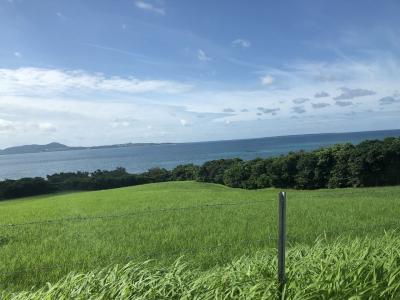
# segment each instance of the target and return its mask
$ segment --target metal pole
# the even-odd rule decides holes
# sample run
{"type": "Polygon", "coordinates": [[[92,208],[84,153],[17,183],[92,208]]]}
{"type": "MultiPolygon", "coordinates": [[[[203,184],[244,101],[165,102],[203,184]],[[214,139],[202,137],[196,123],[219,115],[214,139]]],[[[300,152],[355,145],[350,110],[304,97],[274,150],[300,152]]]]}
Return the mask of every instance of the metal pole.
{"type": "Polygon", "coordinates": [[[285,283],[285,251],[286,229],[286,192],[279,192],[279,208],[278,225],[279,229],[278,236],[278,280],[280,287],[281,292],[285,283]]]}

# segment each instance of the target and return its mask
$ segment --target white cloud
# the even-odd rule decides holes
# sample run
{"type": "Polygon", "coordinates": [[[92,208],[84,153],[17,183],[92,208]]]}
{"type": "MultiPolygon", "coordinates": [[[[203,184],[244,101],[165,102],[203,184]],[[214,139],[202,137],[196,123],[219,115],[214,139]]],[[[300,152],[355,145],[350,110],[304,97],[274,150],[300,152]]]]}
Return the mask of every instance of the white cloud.
{"type": "Polygon", "coordinates": [[[110,125],[114,128],[128,127],[131,126],[131,123],[127,121],[120,121],[122,122],[114,121],[116,122],[111,122],[110,125]]]}
{"type": "Polygon", "coordinates": [[[1,119],[0,120],[0,133],[6,131],[10,131],[14,130],[14,127],[13,122],[7,120],[1,119]]]}
{"type": "Polygon", "coordinates": [[[260,78],[262,86],[263,85],[271,85],[274,81],[274,77],[273,77],[270,75],[267,75],[263,76],[260,78]]]}
{"type": "Polygon", "coordinates": [[[158,7],[150,3],[143,1],[136,1],[135,4],[136,7],[140,9],[148,11],[161,15],[165,15],[165,9],[161,7],[158,7]]]}
{"type": "Polygon", "coordinates": [[[64,14],[60,12],[57,12],[55,13],[58,19],[62,21],[65,21],[69,19],[64,15],[64,14]]]}
{"type": "Polygon", "coordinates": [[[68,71],[56,69],[23,68],[17,69],[0,69],[0,93],[7,94],[46,94],[58,93],[67,91],[86,90],[106,92],[119,92],[135,94],[152,92],[157,93],[180,93],[189,90],[192,86],[178,82],[163,80],[142,80],[132,77],[125,78],[119,77],[107,77],[101,74],[95,73],[95,74],[82,71],[68,71]]]}
{"type": "Polygon", "coordinates": [[[56,129],[56,125],[55,127],[52,123],[48,122],[40,122],[42,123],[38,123],[37,126],[39,130],[48,131],[55,131],[56,129]]]}
{"type": "Polygon", "coordinates": [[[267,68],[257,75],[271,76],[266,83],[271,88],[266,88],[235,84],[231,86],[201,83],[201,89],[192,89],[183,83],[172,81],[162,81],[165,85],[154,85],[152,80],[143,80],[127,77],[112,77],[80,71],[29,68],[13,70],[0,68],[0,120],[0,135],[0,147],[31,143],[42,143],[57,141],[73,145],[93,145],[129,142],[169,142],[211,140],[330,131],[364,130],[395,128],[400,121],[399,104],[381,105],[392,100],[378,101],[383,97],[392,95],[399,85],[400,67],[398,59],[386,56],[381,56],[375,59],[360,61],[338,61],[329,63],[311,62],[291,62],[279,68],[267,68]],[[313,98],[321,90],[333,97],[343,93],[337,89],[344,86],[374,90],[377,95],[364,95],[359,102],[333,101],[328,97],[320,103],[313,98]],[[291,100],[300,98],[314,99],[297,106],[291,100]],[[225,108],[233,108],[237,113],[232,114],[222,113],[225,108]],[[181,95],[167,95],[166,90],[186,93],[181,95]],[[347,116],[348,110],[354,111],[356,116],[347,116]],[[55,126],[53,130],[43,122],[55,126]],[[226,126],[226,121],[230,122],[231,126],[226,126]],[[248,112],[240,113],[241,109],[248,112]],[[299,118],[293,119],[294,114],[299,118]]]}
{"type": "Polygon", "coordinates": [[[20,52],[14,52],[14,54],[13,52],[14,56],[18,58],[22,56],[20,52]]]}
{"type": "Polygon", "coordinates": [[[212,60],[211,59],[211,58],[207,56],[205,52],[201,49],[198,49],[197,53],[197,57],[199,60],[204,62],[212,60]]]}
{"type": "Polygon", "coordinates": [[[138,119],[132,118],[127,117],[125,118],[118,117],[114,119],[110,122],[111,127],[114,128],[127,128],[131,126],[138,121],[136,120],[138,119]]]}
{"type": "Polygon", "coordinates": [[[188,122],[184,119],[180,119],[180,122],[182,126],[186,127],[188,124],[188,122]]]}
{"type": "Polygon", "coordinates": [[[237,39],[233,41],[232,40],[232,45],[235,47],[248,48],[252,45],[251,44],[248,40],[244,39],[239,39],[241,38],[237,39]]]}
{"type": "Polygon", "coordinates": [[[75,99],[71,96],[67,98],[57,97],[45,97],[5,96],[0,94],[0,119],[1,135],[6,135],[6,138],[0,138],[0,148],[21,144],[38,143],[46,143],[50,141],[56,141],[73,145],[91,145],[112,144],[124,142],[183,141],[183,137],[179,133],[184,127],[206,125],[214,118],[222,117],[222,113],[218,114],[202,114],[204,118],[196,118],[200,113],[187,111],[184,107],[162,104],[147,103],[139,98],[132,97],[122,99],[117,96],[99,101],[95,98],[85,99],[75,99]]]}
{"type": "MultiPolygon", "coordinates": [[[[381,106],[378,100],[385,96],[393,94],[394,90],[398,89],[400,74],[400,62],[397,58],[389,56],[382,56],[358,61],[347,61],[340,60],[328,63],[316,62],[292,62],[279,68],[272,68],[264,69],[262,74],[270,77],[265,79],[265,83],[272,88],[264,89],[238,89],[206,91],[197,91],[187,105],[192,111],[221,111],[228,106],[236,108],[245,107],[253,113],[239,114],[229,119],[234,121],[249,122],[257,120],[257,107],[280,108],[278,115],[281,121],[290,119],[293,114],[301,112],[302,120],[316,112],[314,108],[325,108],[318,111],[319,115],[314,118],[322,121],[343,115],[343,106],[348,106],[357,112],[371,110],[376,111],[381,107],[387,110],[389,106],[381,106]],[[343,86],[356,87],[365,87],[376,93],[363,96],[362,103],[352,103],[344,102],[313,105],[312,101],[296,100],[295,104],[304,104],[304,108],[293,110],[293,99],[310,99],[323,90],[323,96],[330,95],[337,96],[342,93],[337,90],[343,86]],[[328,77],[336,79],[332,81],[324,80],[328,77]]],[[[392,125],[386,125],[388,129],[396,126],[391,115],[392,125]]],[[[362,116],[358,113],[357,118],[362,116]]],[[[388,119],[385,124],[389,123],[388,119]]]]}
{"type": "Polygon", "coordinates": [[[55,125],[49,122],[45,122],[25,121],[12,121],[1,119],[0,120],[0,133],[5,132],[16,134],[19,132],[26,132],[32,134],[32,132],[38,133],[41,134],[46,133],[55,132],[57,129],[55,125]]]}

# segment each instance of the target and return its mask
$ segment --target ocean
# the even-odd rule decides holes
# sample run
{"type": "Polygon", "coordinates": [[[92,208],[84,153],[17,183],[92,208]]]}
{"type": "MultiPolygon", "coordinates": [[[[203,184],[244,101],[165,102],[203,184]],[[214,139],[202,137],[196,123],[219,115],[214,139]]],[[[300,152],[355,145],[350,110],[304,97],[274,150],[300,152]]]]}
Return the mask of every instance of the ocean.
{"type": "Polygon", "coordinates": [[[180,164],[194,163],[199,164],[209,160],[238,157],[247,160],[259,157],[270,157],[285,154],[291,151],[306,150],[311,150],[338,143],[358,143],[367,139],[381,139],[391,136],[400,136],[400,130],[386,130],[382,131],[376,131],[345,133],[297,135],[238,140],[168,144],[136,146],[121,148],[113,148],[86,150],[78,150],[24,154],[0,155],[0,180],[39,176],[44,177],[49,174],[61,172],[77,171],[111,170],[122,166],[132,173],[137,173],[145,171],[153,167],[159,167],[170,169],[180,164]]]}

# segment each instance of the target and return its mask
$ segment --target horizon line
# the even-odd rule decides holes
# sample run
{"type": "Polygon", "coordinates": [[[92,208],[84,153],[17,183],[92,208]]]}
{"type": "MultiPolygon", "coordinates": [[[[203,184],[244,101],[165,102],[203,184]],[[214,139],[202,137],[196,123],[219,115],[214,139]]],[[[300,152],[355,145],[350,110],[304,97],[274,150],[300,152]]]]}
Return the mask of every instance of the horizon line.
{"type": "Polygon", "coordinates": [[[400,131],[400,127],[399,129],[387,129],[373,130],[355,131],[333,132],[308,133],[300,134],[277,135],[273,136],[268,136],[248,138],[229,139],[213,140],[198,141],[180,142],[130,142],[111,144],[92,145],[90,146],[67,145],[56,141],[50,142],[46,144],[25,144],[12,146],[1,149],[0,148],[0,152],[12,148],[28,146],[44,146],[56,143],[70,148],[88,148],[105,147],[122,146],[131,144],[136,145],[144,145],[151,144],[155,145],[174,144],[183,144],[206,143],[211,143],[237,141],[256,140],[269,138],[273,139],[274,138],[293,137],[300,136],[326,135],[350,134],[361,133],[375,132],[390,131],[400,131]]]}

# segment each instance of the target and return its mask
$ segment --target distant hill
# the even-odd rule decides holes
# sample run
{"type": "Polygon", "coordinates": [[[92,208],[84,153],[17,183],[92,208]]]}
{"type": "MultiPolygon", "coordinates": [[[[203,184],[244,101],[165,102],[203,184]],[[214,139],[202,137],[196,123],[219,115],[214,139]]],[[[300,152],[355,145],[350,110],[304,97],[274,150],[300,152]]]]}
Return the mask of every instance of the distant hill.
{"type": "Polygon", "coordinates": [[[100,146],[86,147],[72,147],[59,143],[54,142],[44,145],[36,145],[38,144],[10,147],[0,151],[0,155],[15,154],[35,153],[48,152],[65,151],[78,150],[91,149],[114,148],[131,147],[135,146],[154,145],[159,145],[156,143],[132,143],[120,144],[100,146]]]}
{"type": "Polygon", "coordinates": [[[45,152],[64,151],[69,150],[84,149],[80,147],[71,147],[58,143],[54,142],[44,145],[38,145],[36,144],[10,147],[3,150],[0,150],[0,154],[15,154],[32,153],[45,152]]]}

